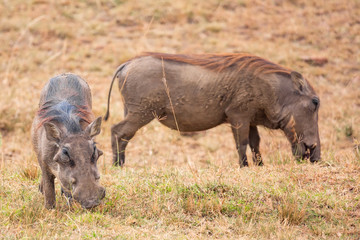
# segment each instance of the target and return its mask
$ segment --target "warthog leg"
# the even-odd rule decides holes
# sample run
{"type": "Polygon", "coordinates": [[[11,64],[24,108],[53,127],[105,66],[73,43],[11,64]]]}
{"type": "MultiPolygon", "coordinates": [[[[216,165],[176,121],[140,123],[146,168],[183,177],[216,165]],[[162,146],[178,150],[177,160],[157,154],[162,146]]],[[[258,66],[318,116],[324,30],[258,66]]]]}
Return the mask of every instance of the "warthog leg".
{"type": "Polygon", "coordinates": [[[259,148],[260,140],[260,138],[257,127],[255,126],[250,126],[249,139],[249,143],[252,153],[252,157],[254,164],[258,166],[262,166],[263,164],[262,159],[259,148]]]}
{"type": "Polygon", "coordinates": [[[242,121],[240,117],[236,116],[235,117],[229,116],[229,120],[235,141],[236,145],[236,148],[238,152],[239,157],[239,161],[240,167],[248,166],[248,163],[246,153],[246,148],[249,142],[249,123],[246,122],[248,121],[242,121]]]}
{"type": "Polygon", "coordinates": [[[45,202],[45,207],[49,209],[54,208],[55,206],[55,190],[54,181],[55,177],[52,174],[45,170],[42,170],[42,177],[39,189],[44,196],[45,202]]]}
{"type": "Polygon", "coordinates": [[[143,126],[149,123],[154,118],[151,114],[144,116],[144,114],[141,115],[137,114],[128,114],[125,119],[117,124],[113,125],[111,129],[111,139],[113,155],[113,164],[116,166],[122,166],[125,162],[125,150],[128,143],[133,137],[137,131],[139,129],[143,126]]]}

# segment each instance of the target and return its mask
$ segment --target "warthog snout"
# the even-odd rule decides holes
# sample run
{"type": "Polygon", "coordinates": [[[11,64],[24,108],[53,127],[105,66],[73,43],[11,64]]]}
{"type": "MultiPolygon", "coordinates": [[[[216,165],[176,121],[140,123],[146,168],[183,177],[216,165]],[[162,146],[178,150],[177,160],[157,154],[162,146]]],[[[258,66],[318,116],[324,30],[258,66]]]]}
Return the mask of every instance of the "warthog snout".
{"type": "Polygon", "coordinates": [[[292,151],[297,160],[306,159],[310,159],[310,162],[318,162],[320,159],[320,149],[319,145],[315,144],[312,144],[308,145],[304,143],[299,143],[292,146],[292,151]]]}
{"type": "Polygon", "coordinates": [[[315,144],[311,146],[308,146],[306,145],[307,148],[310,153],[309,155],[311,163],[312,162],[316,162],[320,161],[320,145],[315,144]]]}
{"type": "Polygon", "coordinates": [[[76,190],[73,195],[74,199],[80,203],[83,208],[88,209],[93,208],[99,205],[101,201],[105,196],[106,195],[106,191],[104,187],[100,186],[99,187],[97,191],[89,191],[88,194],[84,194],[84,192],[80,192],[80,190],[78,194],[76,190]]]}

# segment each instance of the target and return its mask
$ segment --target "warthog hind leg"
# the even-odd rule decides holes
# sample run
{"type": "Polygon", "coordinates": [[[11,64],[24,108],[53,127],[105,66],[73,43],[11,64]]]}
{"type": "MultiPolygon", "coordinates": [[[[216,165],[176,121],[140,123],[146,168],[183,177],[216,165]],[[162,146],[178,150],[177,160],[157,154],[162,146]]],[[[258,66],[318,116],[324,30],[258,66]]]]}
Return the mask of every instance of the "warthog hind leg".
{"type": "Polygon", "coordinates": [[[139,129],[150,122],[154,118],[153,115],[148,115],[149,117],[143,115],[135,114],[128,114],[123,121],[119,123],[112,126],[111,131],[111,140],[113,155],[113,164],[116,166],[122,166],[125,162],[125,150],[128,143],[133,137],[137,131],[139,129]]]}

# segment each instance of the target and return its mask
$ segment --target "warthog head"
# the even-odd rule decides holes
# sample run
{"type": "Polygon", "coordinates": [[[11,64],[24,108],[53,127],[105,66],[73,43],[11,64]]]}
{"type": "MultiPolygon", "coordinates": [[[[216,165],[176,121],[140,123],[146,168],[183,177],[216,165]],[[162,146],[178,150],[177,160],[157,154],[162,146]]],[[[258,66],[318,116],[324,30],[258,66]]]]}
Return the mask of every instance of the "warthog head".
{"type": "Polygon", "coordinates": [[[300,73],[292,72],[291,77],[295,91],[289,96],[290,100],[290,104],[288,106],[289,119],[284,129],[285,134],[292,145],[292,154],[298,159],[302,159],[309,158],[312,163],[320,160],[321,150],[318,126],[318,113],[320,105],[320,101],[314,90],[308,82],[304,79],[300,73]]]}
{"type": "Polygon", "coordinates": [[[70,133],[65,131],[54,124],[49,122],[44,124],[46,132],[47,139],[55,143],[57,147],[57,152],[54,157],[54,161],[58,164],[58,177],[61,183],[63,193],[68,197],[74,198],[77,201],[85,208],[91,208],[99,205],[101,200],[105,197],[105,188],[99,185],[99,180],[100,176],[97,167],[97,161],[102,152],[97,148],[93,138],[100,133],[101,117],[100,117],[87,126],[85,130],[75,133],[70,133]]]}

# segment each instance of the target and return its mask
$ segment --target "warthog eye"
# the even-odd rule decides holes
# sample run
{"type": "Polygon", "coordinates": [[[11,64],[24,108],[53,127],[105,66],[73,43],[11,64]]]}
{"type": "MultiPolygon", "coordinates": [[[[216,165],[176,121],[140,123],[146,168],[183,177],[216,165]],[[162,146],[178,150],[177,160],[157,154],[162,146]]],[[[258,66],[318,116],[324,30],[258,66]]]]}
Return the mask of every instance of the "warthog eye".
{"type": "Polygon", "coordinates": [[[91,157],[91,162],[95,162],[96,161],[96,157],[97,149],[95,145],[94,144],[93,153],[91,157]]]}
{"type": "Polygon", "coordinates": [[[75,163],[70,157],[70,156],[69,152],[67,148],[62,148],[61,153],[62,151],[62,154],[66,157],[61,157],[60,159],[62,160],[58,162],[60,162],[64,164],[70,164],[70,166],[74,166],[75,164],[75,163]]]}
{"type": "Polygon", "coordinates": [[[62,154],[63,154],[70,158],[68,150],[65,148],[62,149],[62,154]]]}
{"type": "Polygon", "coordinates": [[[320,101],[318,97],[314,97],[313,99],[312,97],[312,102],[315,106],[317,108],[319,104],[320,101]]]}

